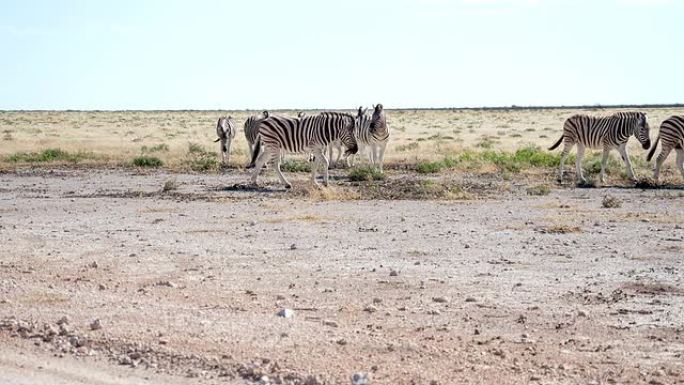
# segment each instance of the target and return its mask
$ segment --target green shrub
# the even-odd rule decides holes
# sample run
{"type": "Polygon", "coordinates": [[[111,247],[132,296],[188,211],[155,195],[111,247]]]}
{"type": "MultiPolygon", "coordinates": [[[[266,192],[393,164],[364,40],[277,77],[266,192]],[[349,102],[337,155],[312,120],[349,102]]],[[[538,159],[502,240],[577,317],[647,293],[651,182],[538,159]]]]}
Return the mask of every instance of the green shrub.
{"type": "Polygon", "coordinates": [[[371,181],[384,180],[386,176],[374,167],[370,166],[365,166],[363,167],[356,167],[349,171],[348,176],[351,181],[371,181]]]}
{"type": "Polygon", "coordinates": [[[163,164],[162,160],[156,157],[152,156],[141,155],[133,159],[133,165],[137,166],[138,167],[149,167],[154,168],[161,167],[163,164]]]}
{"type": "Polygon", "coordinates": [[[282,162],[281,163],[280,167],[282,171],[291,172],[311,172],[311,164],[308,162],[296,159],[287,159],[282,162]]]}

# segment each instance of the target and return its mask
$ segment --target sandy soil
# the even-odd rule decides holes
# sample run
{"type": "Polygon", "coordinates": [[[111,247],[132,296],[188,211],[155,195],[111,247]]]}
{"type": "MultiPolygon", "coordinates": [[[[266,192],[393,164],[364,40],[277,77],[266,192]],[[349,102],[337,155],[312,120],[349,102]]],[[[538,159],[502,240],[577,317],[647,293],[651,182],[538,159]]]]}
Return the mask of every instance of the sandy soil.
{"type": "MultiPolygon", "coordinates": [[[[682,190],[596,189],[553,188],[548,196],[527,196],[524,185],[479,175],[490,191],[476,190],[465,200],[374,200],[318,201],[274,188],[258,191],[225,188],[245,181],[247,176],[234,170],[220,175],[145,173],[111,170],[29,170],[0,174],[0,358],[0,384],[53,384],[220,383],[349,384],[353,372],[370,373],[374,384],[684,384],[684,195],[682,190]],[[621,200],[621,208],[602,208],[606,194],[621,200]],[[159,192],[167,179],[175,178],[178,188],[171,193],[159,192]],[[291,309],[295,315],[286,319],[275,315],[281,309],[291,309]]],[[[294,176],[295,183],[305,183],[307,175],[294,176]]],[[[390,172],[390,180],[404,177],[390,172]]]]}

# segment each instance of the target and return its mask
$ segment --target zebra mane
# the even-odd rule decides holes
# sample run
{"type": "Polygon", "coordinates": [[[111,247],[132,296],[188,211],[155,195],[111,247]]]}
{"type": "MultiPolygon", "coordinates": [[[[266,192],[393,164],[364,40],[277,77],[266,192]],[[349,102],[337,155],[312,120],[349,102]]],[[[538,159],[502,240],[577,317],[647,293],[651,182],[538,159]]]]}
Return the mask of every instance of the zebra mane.
{"type": "Polygon", "coordinates": [[[612,115],[612,117],[613,117],[621,119],[640,118],[639,119],[644,117],[646,115],[642,112],[630,111],[626,112],[618,112],[612,115]]]}
{"type": "Polygon", "coordinates": [[[326,117],[344,117],[354,119],[354,116],[348,113],[336,112],[329,112],[325,111],[327,112],[321,112],[320,115],[326,117]]]}

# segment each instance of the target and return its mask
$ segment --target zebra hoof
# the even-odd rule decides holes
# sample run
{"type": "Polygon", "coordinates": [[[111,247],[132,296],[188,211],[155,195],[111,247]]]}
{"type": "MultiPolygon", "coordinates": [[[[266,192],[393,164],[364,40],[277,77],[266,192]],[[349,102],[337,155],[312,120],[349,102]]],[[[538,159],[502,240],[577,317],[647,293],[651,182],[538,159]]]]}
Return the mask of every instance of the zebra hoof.
{"type": "Polygon", "coordinates": [[[292,185],[290,184],[286,184],[285,187],[285,189],[292,189],[292,185]]]}

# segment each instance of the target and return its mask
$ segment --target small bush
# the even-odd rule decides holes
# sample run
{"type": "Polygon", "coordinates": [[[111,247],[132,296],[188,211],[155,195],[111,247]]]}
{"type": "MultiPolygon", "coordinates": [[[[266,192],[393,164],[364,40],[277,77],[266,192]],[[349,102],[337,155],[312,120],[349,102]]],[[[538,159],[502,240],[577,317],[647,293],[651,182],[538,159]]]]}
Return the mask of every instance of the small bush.
{"type": "Polygon", "coordinates": [[[527,195],[540,196],[545,196],[550,194],[550,188],[548,185],[542,184],[543,185],[532,186],[527,188],[526,193],[527,191],[527,195]]]}
{"type": "Polygon", "coordinates": [[[142,155],[133,159],[133,164],[138,167],[149,167],[154,168],[161,167],[163,164],[162,160],[158,158],[153,156],[148,156],[142,155]]]}
{"type": "Polygon", "coordinates": [[[605,195],[602,201],[602,206],[605,208],[617,208],[621,207],[622,203],[622,201],[615,197],[610,195],[605,195]]]}
{"type": "Polygon", "coordinates": [[[374,167],[370,166],[363,167],[358,167],[354,168],[349,172],[348,176],[351,181],[376,181],[385,179],[385,175],[378,170],[374,167]]]}
{"type": "Polygon", "coordinates": [[[459,162],[459,160],[447,157],[440,161],[419,163],[416,166],[416,171],[419,173],[435,173],[439,172],[443,169],[454,168],[459,162]]]}
{"type": "Polygon", "coordinates": [[[311,164],[307,162],[301,160],[291,159],[287,159],[280,163],[280,167],[282,171],[291,172],[311,172],[311,164]]]}

